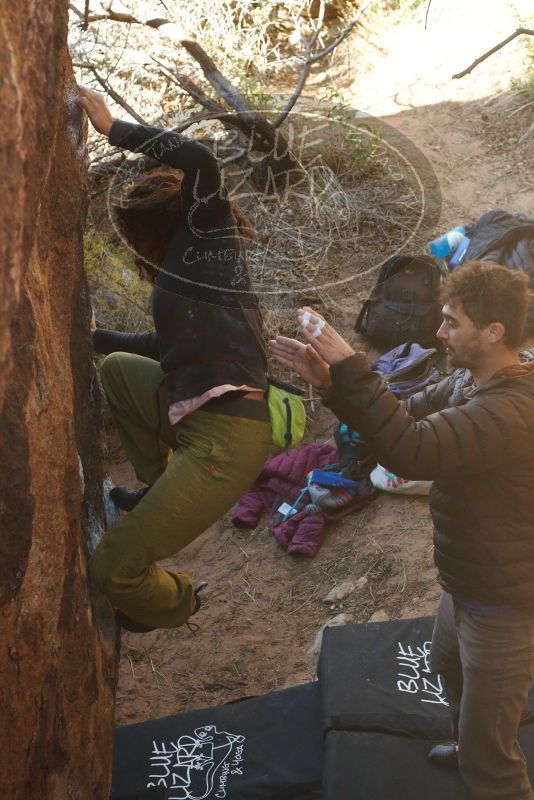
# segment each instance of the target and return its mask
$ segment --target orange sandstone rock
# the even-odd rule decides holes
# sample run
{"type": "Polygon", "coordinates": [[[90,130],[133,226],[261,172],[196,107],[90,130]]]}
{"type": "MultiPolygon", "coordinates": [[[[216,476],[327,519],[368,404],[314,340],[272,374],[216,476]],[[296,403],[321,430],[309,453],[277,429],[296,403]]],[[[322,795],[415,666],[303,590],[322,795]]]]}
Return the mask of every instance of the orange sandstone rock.
{"type": "Polygon", "coordinates": [[[98,396],[89,335],[90,308],[82,255],[82,234],[86,209],[85,133],[81,114],[72,101],[76,92],[67,45],[67,0],[41,0],[37,3],[0,0],[0,414],[0,793],[10,800],[107,800],[109,794],[117,652],[116,630],[108,607],[93,600],[87,577],[88,550],[103,528],[98,396]]]}

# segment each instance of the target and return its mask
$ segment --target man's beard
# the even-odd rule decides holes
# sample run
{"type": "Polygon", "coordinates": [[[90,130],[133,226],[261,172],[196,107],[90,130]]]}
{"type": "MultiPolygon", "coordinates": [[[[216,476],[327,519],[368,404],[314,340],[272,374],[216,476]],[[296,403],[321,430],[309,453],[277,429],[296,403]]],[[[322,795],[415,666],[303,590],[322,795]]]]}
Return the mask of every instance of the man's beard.
{"type": "Polygon", "coordinates": [[[447,353],[449,364],[452,367],[458,368],[459,367],[464,367],[465,365],[461,356],[459,357],[453,349],[448,348],[447,353]]]}
{"type": "Polygon", "coordinates": [[[450,366],[456,368],[467,368],[472,372],[474,368],[478,365],[481,359],[481,354],[479,346],[478,345],[463,346],[458,353],[454,348],[447,348],[448,358],[450,366]]]}

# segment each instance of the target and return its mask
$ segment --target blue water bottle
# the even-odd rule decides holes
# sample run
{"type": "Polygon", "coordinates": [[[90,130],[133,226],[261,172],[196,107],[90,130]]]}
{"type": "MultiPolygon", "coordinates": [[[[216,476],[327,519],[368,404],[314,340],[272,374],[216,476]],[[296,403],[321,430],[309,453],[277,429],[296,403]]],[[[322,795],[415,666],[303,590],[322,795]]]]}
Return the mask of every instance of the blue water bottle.
{"type": "Polygon", "coordinates": [[[462,226],[460,226],[450,230],[446,233],[432,241],[429,246],[429,249],[432,255],[439,259],[446,259],[461,245],[465,238],[466,228],[462,226]]]}
{"type": "Polygon", "coordinates": [[[471,241],[470,238],[464,235],[461,242],[457,248],[454,253],[448,260],[448,265],[451,270],[463,262],[466,253],[471,241]]]}

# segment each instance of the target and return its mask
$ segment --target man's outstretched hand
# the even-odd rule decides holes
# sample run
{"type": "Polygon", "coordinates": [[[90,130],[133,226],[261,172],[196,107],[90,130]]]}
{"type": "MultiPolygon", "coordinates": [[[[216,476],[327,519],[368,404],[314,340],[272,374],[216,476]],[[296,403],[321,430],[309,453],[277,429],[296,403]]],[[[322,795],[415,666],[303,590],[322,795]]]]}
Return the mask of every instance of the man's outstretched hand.
{"type": "Polygon", "coordinates": [[[318,389],[327,389],[331,384],[329,366],[312,347],[292,338],[280,336],[270,342],[270,348],[277,361],[283,366],[291,369],[299,374],[303,380],[318,389]]]}
{"type": "Polygon", "coordinates": [[[297,310],[297,316],[303,336],[319,357],[331,367],[356,353],[353,349],[333,327],[329,325],[319,313],[310,307],[304,307],[297,310]]]}
{"type": "Polygon", "coordinates": [[[106,104],[103,95],[91,89],[84,87],[80,87],[79,94],[74,100],[76,104],[85,110],[94,128],[100,133],[108,136],[112,124],[114,119],[106,104]]]}

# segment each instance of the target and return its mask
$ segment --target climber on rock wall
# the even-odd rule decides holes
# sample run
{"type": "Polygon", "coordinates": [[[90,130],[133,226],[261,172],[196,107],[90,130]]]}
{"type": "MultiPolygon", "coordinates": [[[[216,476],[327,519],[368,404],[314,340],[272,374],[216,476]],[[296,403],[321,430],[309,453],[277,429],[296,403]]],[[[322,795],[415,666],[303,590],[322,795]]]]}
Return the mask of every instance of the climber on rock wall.
{"type": "Polygon", "coordinates": [[[113,208],[113,220],[125,243],[135,251],[136,262],[153,281],[152,309],[155,331],[131,334],[99,329],[93,330],[94,351],[107,355],[99,374],[126,453],[145,488],[137,492],[116,486],[110,494],[115,503],[129,514],[106,531],[91,561],[92,575],[117,611],[117,621],[126,629],[141,632],[158,627],[171,628],[184,624],[200,605],[198,590],[186,575],[162,569],[155,562],[176,554],[226,513],[257,477],[271,450],[271,433],[266,399],[266,353],[262,345],[262,322],[257,298],[252,290],[243,238],[253,234],[245,218],[229,200],[216,157],[203,144],[176,133],[113,119],[101,94],[83,87],[75,101],[85,110],[96,131],[108,137],[111,145],[152,157],[167,166],[142,173],[127,190],[126,197],[113,208]]]}

